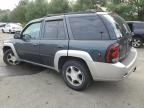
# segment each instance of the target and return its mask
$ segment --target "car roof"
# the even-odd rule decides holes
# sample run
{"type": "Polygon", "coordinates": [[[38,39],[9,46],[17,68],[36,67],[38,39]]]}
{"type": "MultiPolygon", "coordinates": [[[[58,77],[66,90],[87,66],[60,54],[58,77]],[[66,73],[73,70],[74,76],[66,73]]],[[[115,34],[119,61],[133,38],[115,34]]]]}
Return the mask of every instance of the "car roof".
{"type": "Polygon", "coordinates": [[[33,20],[28,23],[34,23],[39,22],[44,20],[51,19],[63,18],[64,16],[68,17],[73,16],[84,16],[98,14],[107,14],[110,12],[103,12],[89,11],[86,11],[82,12],[74,12],[66,13],[54,14],[50,14],[42,18],[36,19],[33,20]]]}

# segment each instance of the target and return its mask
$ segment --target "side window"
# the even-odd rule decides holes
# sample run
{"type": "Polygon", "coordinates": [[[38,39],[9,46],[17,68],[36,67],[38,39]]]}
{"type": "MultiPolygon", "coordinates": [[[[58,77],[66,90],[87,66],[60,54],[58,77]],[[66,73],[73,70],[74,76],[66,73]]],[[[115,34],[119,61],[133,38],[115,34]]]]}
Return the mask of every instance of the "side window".
{"type": "Polygon", "coordinates": [[[32,24],[25,29],[25,30],[22,34],[23,36],[27,35],[31,35],[30,36],[32,40],[39,39],[40,30],[41,24],[42,23],[34,23],[32,24]]]}
{"type": "Polygon", "coordinates": [[[65,39],[65,34],[64,25],[62,20],[57,20],[59,21],[47,21],[45,24],[45,30],[44,35],[44,39],[54,40],[59,39],[65,39]]]}
{"type": "Polygon", "coordinates": [[[84,16],[76,17],[72,17],[68,20],[70,20],[70,24],[73,36],[74,36],[74,39],[79,40],[105,40],[109,39],[109,35],[105,27],[105,26],[99,17],[95,15],[96,16],[84,16]]]}

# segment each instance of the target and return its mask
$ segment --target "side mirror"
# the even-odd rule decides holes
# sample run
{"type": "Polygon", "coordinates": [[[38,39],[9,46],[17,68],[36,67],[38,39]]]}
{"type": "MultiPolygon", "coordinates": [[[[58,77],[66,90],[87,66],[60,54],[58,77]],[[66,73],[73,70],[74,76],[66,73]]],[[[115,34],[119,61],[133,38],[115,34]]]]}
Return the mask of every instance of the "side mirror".
{"type": "Polygon", "coordinates": [[[31,39],[31,35],[27,34],[26,34],[22,36],[22,39],[25,41],[27,41],[31,39]]]}
{"type": "Polygon", "coordinates": [[[16,32],[14,36],[14,39],[20,39],[21,37],[21,36],[20,32],[16,32]]]}

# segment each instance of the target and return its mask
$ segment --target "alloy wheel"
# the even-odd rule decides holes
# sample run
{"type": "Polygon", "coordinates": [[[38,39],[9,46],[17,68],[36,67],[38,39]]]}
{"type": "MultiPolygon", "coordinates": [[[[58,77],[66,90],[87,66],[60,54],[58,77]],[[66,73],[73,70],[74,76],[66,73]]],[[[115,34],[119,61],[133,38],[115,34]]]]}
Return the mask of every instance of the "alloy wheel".
{"type": "Polygon", "coordinates": [[[133,47],[140,47],[141,45],[141,40],[139,39],[135,39],[137,38],[133,39],[132,44],[133,47]]]}
{"type": "Polygon", "coordinates": [[[80,86],[83,82],[83,78],[84,78],[82,73],[81,70],[74,66],[69,66],[66,70],[66,77],[68,81],[68,82],[74,86],[80,86]]]}
{"type": "Polygon", "coordinates": [[[17,59],[13,53],[9,53],[7,57],[7,59],[8,63],[12,65],[16,65],[20,63],[17,59]]]}

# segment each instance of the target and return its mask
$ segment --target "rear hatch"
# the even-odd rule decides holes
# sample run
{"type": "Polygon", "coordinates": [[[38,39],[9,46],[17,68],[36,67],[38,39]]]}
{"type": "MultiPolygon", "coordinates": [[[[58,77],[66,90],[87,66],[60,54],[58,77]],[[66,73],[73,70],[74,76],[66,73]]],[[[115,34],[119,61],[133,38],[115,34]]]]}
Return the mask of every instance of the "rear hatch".
{"type": "Polygon", "coordinates": [[[120,46],[119,57],[119,61],[121,61],[125,59],[129,54],[131,48],[131,44],[130,46],[132,37],[131,33],[132,34],[130,29],[129,27],[123,18],[122,18],[116,14],[110,13],[111,14],[106,14],[104,15],[106,19],[108,19],[113,27],[114,27],[114,31],[116,35],[117,40],[117,44],[118,42],[120,46]]]}

